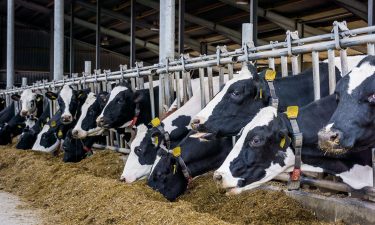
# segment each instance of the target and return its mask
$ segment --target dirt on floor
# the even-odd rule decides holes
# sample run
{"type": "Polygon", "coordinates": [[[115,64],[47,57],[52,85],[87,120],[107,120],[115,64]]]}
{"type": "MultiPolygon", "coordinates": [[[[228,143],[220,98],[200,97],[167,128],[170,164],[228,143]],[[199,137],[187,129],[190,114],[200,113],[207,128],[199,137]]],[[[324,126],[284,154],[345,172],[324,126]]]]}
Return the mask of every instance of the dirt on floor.
{"type": "Polygon", "coordinates": [[[236,196],[227,196],[217,189],[209,174],[195,179],[192,186],[185,195],[181,197],[175,202],[168,202],[158,193],[149,188],[144,181],[128,184],[118,181],[124,164],[120,154],[108,151],[97,152],[89,158],[75,164],[67,164],[62,162],[60,157],[53,157],[47,154],[30,151],[17,150],[3,147],[0,151],[0,190],[11,192],[21,197],[34,207],[43,210],[44,224],[185,224],[327,224],[317,220],[312,212],[304,209],[294,200],[286,196],[283,192],[259,190],[247,192],[236,196]]]}

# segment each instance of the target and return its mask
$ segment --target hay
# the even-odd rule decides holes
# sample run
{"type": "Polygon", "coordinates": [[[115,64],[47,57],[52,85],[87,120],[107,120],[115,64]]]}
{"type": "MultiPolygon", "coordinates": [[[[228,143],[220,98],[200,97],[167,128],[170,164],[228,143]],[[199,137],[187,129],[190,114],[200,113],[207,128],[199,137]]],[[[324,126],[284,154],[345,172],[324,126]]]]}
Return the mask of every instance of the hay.
{"type": "Polygon", "coordinates": [[[282,192],[269,192],[263,191],[249,192],[239,196],[227,197],[217,191],[210,176],[204,176],[194,181],[195,187],[179,200],[172,203],[168,202],[158,193],[153,191],[142,182],[129,185],[117,181],[123,169],[123,162],[117,153],[106,151],[101,152],[77,164],[64,164],[60,158],[53,157],[47,154],[3,148],[0,151],[0,189],[14,193],[31,203],[33,207],[43,209],[45,217],[44,224],[168,224],[227,224],[231,223],[244,224],[310,224],[319,223],[311,213],[301,208],[299,204],[287,197],[282,192]]]}

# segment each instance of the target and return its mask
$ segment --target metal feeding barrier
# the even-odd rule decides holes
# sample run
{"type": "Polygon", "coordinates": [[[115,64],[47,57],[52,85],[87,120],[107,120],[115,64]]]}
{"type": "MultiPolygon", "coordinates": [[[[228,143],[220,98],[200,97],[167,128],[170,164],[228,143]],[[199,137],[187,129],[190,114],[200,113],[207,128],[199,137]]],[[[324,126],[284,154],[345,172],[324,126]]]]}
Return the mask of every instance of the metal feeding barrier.
{"type": "MultiPolygon", "coordinates": [[[[333,93],[336,85],[335,70],[335,51],[339,52],[341,63],[341,70],[343,74],[348,73],[347,48],[355,49],[361,46],[367,46],[367,55],[374,55],[375,31],[375,26],[366,27],[350,30],[346,27],[346,22],[334,22],[332,32],[325,34],[303,38],[300,38],[298,32],[287,31],[285,41],[281,42],[271,42],[267,45],[254,46],[252,39],[252,24],[242,24],[242,48],[230,51],[224,46],[218,46],[215,54],[201,56],[192,58],[187,55],[182,55],[176,59],[166,59],[161,63],[149,66],[143,66],[143,63],[137,63],[135,68],[129,68],[125,65],[120,65],[119,71],[96,70],[91,75],[91,63],[85,62],[85,70],[80,77],[76,73],[70,78],[66,77],[62,80],[49,82],[45,80],[37,82],[30,86],[23,86],[2,91],[0,95],[5,96],[9,104],[11,94],[19,93],[28,88],[41,91],[54,90],[68,84],[80,89],[89,88],[96,93],[103,91],[111,91],[114,85],[125,79],[130,79],[133,89],[141,89],[145,87],[144,78],[147,78],[151,102],[151,113],[154,118],[157,110],[161,116],[174,100],[174,91],[176,91],[177,109],[192,96],[191,71],[198,70],[199,74],[202,109],[213,97],[213,72],[217,71],[219,78],[219,85],[224,84],[224,72],[228,73],[230,79],[233,78],[234,65],[240,63],[246,63],[250,61],[263,60],[269,68],[275,69],[275,59],[280,57],[281,67],[281,73],[283,77],[288,76],[288,58],[290,62],[293,76],[299,74],[301,70],[301,55],[311,54],[311,59],[313,71],[314,93],[315,100],[320,99],[319,63],[319,53],[326,51],[328,56],[329,74],[329,92],[333,93]],[[159,98],[160,109],[155,109],[153,88],[158,84],[160,91],[159,98]],[[159,84],[154,82],[155,75],[161,78],[159,84]],[[206,76],[208,81],[206,87],[204,80],[206,76]],[[208,100],[204,93],[208,90],[208,100]]],[[[353,193],[359,193],[373,200],[375,195],[374,189],[370,188],[360,191],[355,191],[344,184],[326,180],[304,178],[302,182],[332,190],[353,193]]],[[[122,138],[124,137],[111,130],[107,138],[107,146],[97,145],[97,147],[106,148],[125,153],[130,152],[122,138]]],[[[57,106],[51,103],[51,114],[57,110],[57,106]]],[[[375,150],[373,150],[373,167],[375,172],[375,150]]],[[[286,180],[286,176],[279,176],[279,180],[286,180]]]]}

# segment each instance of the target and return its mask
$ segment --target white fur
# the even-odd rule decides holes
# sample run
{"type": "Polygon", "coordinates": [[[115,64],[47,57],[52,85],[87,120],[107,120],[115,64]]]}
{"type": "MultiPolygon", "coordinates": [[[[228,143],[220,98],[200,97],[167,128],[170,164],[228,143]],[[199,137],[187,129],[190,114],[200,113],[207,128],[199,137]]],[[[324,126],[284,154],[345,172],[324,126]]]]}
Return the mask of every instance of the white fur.
{"type": "Polygon", "coordinates": [[[82,123],[86,116],[88,111],[89,107],[93,105],[96,100],[96,97],[94,93],[92,92],[90,92],[85,102],[82,106],[81,111],[81,115],[78,120],[73,130],[73,133],[78,131],[78,133],[77,138],[82,139],[86,138],[88,133],[88,131],[82,129],[82,123]]]}
{"type": "Polygon", "coordinates": [[[106,104],[101,113],[97,119],[96,121],[99,122],[104,115],[104,112],[107,107],[119,93],[128,89],[127,87],[123,86],[117,86],[110,92],[110,96],[106,104]]]}
{"type": "Polygon", "coordinates": [[[231,151],[223,163],[215,172],[215,174],[220,174],[222,177],[222,186],[225,188],[232,187],[236,186],[239,179],[232,176],[230,169],[230,164],[234,159],[238,157],[244,144],[247,134],[254,128],[260,126],[264,126],[269,124],[277,114],[277,110],[273,107],[269,106],[261,109],[253,119],[251,122],[246,125],[240,137],[231,151]]]}
{"type": "Polygon", "coordinates": [[[352,69],[352,71],[348,74],[349,78],[349,82],[347,92],[348,94],[352,94],[353,90],[362,84],[364,80],[371,76],[375,73],[375,66],[370,65],[368,62],[364,62],[360,67],[356,67],[352,69]]]}
{"type": "Polygon", "coordinates": [[[21,104],[21,108],[20,113],[25,112],[27,112],[27,115],[34,115],[36,112],[36,93],[32,92],[32,90],[31,89],[27,89],[23,91],[20,98],[21,104]],[[31,103],[34,99],[34,105],[32,108],[31,103]]]}
{"type": "Polygon", "coordinates": [[[371,186],[373,185],[373,172],[371,167],[366,165],[367,166],[362,166],[357,164],[353,166],[353,168],[348,171],[342,173],[337,175],[338,176],[342,178],[344,182],[345,183],[349,185],[355,189],[360,189],[364,187],[371,186]]]}
{"type": "Polygon", "coordinates": [[[47,132],[50,128],[50,127],[47,123],[43,128],[41,132],[38,134],[37,139],[32,148],[32,150],[37,151],[46,152],[50,153],[56,150],[60,143],[60,142],[57,138],[57,141],[51,146],[47,148],[44,147],[40,145],[42,135],[47,132]]]}
{"type": "Polygon", "coordinates": [[[327,125],[326,125],[324,129],[326,132],[329,132],[330,130],[334,124],[335,123],[331,123],[327,125]]]}
{"type": "Polygon", "coordinates": [[[64,85],[59,94],[63,101],[65,105],[65,107],[64,112],[63,112],[61,117],[67,116],[71,116],[72,119],[73,117],[73,116],[69,110],[69,106],[71,102],[71,100],[73,96],[73,89],[68,85],[64,85]]]}
{"type": "Polygon", "coordinates": [[[152,166],[153,165],[141,165],[139,162],[138,157],[135,153],[134,151],[135,147],[138,147],[145,137],[147,132],[147,127],[143,124],[142,124],[137,127],[137,134],[134,140],[132,141],[131,146],[131,151],[128,157],[122,174],[120,180],[124,180],[128,183],[131,183],[146,176],[150,173],[152,166]]]}
{"type": "Polygon", "coordinates": [[[252,75],[246,66],[243,66],[241,70],[238,75],[237,75],[231,80],[227,82],[226,83],[223,89],[209,102],[204,109],[199,112],[195,117],[195,119],[199,119],[199,120],[201,124],[207,121],[208,117],[213,114],[212,113],[214,109],[217,105],[220,101],[221,102],[229,87],[234,83],[238,81],[246,79],[250,79],[253,77],[252,75]]]}
{"type": "Polygon", "coordinates": [[[25,122],[25,127],[31,128],[35,125],[36,121],[36,120],[29,118],[27,118],[25,122]]]}

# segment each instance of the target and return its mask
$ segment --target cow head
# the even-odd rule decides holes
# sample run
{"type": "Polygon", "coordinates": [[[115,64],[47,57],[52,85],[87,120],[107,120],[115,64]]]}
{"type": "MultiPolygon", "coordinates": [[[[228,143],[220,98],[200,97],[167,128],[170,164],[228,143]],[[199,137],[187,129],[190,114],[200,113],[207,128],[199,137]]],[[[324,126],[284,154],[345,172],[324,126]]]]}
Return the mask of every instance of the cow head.
{"type": "Polygon", "coordinates": [[[214,173],[214,180],[223,188],[227,189],[229,194],[237,194],[245,190],[254,188],[274,178],[275,176],[284,171],[294,163],[294,155],[292,151],[289,147],[291,140],[288,136],[288,131],[283,124],[282,120],[278,119],[276,109],[272,107],[267,107],[262,109],[244,129],[240,137],[224,162],[214,173]]]}
{"type": "Polygon", "coordinates": [[[37,133],[35,133],[33,129],[25,128],[22,133],[18,142],[16,146],[17,149],[25,149],[23,150],[31,149],[37,138],[37,133]]]}
{"type": "Polygon", "coordinates": [[[125,165],[124,170],[121,176],[120,180],[130,183],[148,176],[151,171],[153,165],[155,161],[159,145],[154,145],[152,141],[153,132],[152,130],[157,128],[148,129],[145,125],[142,124],[137,127],[137,134],[135,138],[131,144],[131,151],[125,165]]]}
{"type": "Polygon", "coordinates": [[[103,110],[99,116],[96,121],[99,127],[108,128],[121,128],[130,125],[133,118],[135,114],[136,104],[140,103],[145,97],[144,93],[137,91],[134,92],[131,87],[127,82],[122,82],[115,87],[111,92],[109,96],[108,100],[103,110]]]}
{"type": "Polygon", "coordinates": [[[262,77],[263,74],[256,74],[255,69],[250,65],[250,70],[247,68],[243,68],[237,77],[227,82],[224,87],[207,105],[202,111],[198,113],[192,123],[192,128],[202,132],[207,132],[216,134],[218,136],[232,136],[237,134],[256,114],[259,110],[269,104],[269,97],[266,93],[268,88],[265,81],[262,77]]]}
{"type": "Polygon", "coordinates": [[[27,89],[22,92],[21,96],[17,95],[18,94],[14,94],[10,97],[15,101],[20,101],[21,104],[20,115],[25,117],[33,115],[36,116],[37,110],[38,109],[37,104],[39,103],[43,104],[43,96],[34,92],[30,89],[27,89]]]}
{"type": "Polygon", "coordinates": [[[46,92],[46,97],[52,100],[56,100],[57,99],[59,106],[59,110],[62,112],[61,117],[61,122],[64,124],[68,124],[72,123],[74,118],[75,118],[77,110],[81,101],[82,103],[86,98],[90,90],[89,89],[81,90],[77,91],[68,85],[64,85],[63,87],[58,94],[50,91],[46,92]]]}
{"type": "Polygon", "coordinates": [[[83,140],[74,139],[72,135],[72,130],[69,130],[67,133],[63,143],[62,146],[64,153],[63,161],[66,162],[78,162],[87,157],[87,156],[92,154],[91,147],[93,143],[94,139],[93,137],[89,137],[83,140]]]}
{"type": "Polygon", "coordinates": [[[107,100],[107,97],[108,93],[106,92],[99,93],[97,97],[94,93],[90,92],[88,96],[81,108],[81,114],[77,122],[77,123],[71,133],[74,138],[83,139],[87,137],[89,132],[93,130],[97,127],[96,123],[96,119],[100,114],[107,100]]]}
{"type": "Polygon", "coordinates": [[[374,147],[375,139],[375,133],[374,129],[375,125],[375,56],[367,56],[346,76],[339,81],[336,87],[335,93],[337,97],[338,105],[336,110],[333,114],[327,126],[319,132],[319,147],[326,152],[336,154],[343,154],[349,151],[361,151],[374,147]]]}
{"type": "Polygon", "coordinates": [[[7,123],[1,124],[0,127],[0,145],[4,145],[12,143],[12,138],[17,136],[22,133],[22,132],[25,127],[25,118],[20,116],[21,115],[17,114],[7,123]]]}

